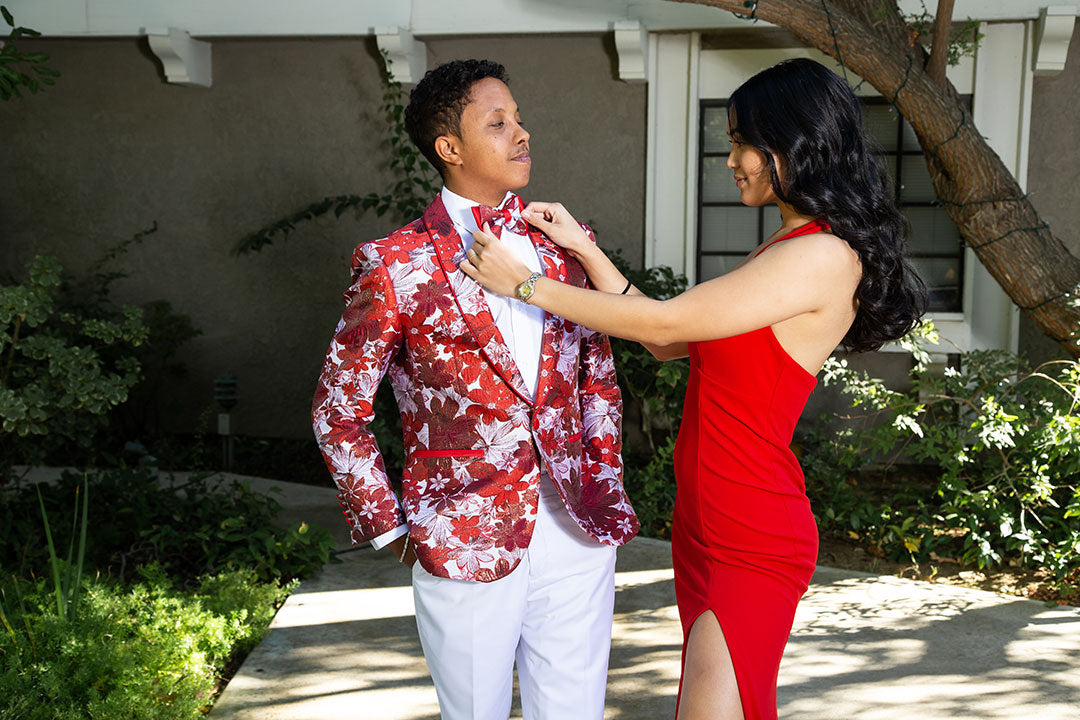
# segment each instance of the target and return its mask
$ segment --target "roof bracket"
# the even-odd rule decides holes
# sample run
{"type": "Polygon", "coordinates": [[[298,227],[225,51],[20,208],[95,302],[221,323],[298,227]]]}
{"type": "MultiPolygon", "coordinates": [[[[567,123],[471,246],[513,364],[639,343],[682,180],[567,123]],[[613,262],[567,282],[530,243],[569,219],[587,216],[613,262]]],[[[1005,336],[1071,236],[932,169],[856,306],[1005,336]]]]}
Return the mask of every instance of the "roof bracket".
{"type": "Polygon", "coordinates": [[[175,28],[169,28],[166,34],[148,34],[149,45],[152,51],[161,61],[167,81],[178,85],[211,87],[211,43],[193,39],[186,31],[175,28]]]}

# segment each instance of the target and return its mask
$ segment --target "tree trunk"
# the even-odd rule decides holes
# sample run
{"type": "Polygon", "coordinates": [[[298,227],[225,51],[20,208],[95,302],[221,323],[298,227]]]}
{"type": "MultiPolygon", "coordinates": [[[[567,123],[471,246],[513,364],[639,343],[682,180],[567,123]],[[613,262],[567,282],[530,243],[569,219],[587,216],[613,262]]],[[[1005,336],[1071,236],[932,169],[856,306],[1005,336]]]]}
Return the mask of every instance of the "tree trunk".
{"type": "Polygon", "coordinates": [[[936,194],[968,245],[1007,294],[1045,332],[1075,357],[1080,357],[1080,307],[1073,305],[1074,294],[1080,287],[1080,263],[1053,234],[1026,197],[1008,169],[975,128],[955,89],[947,80],[939,86],[925,70],[927,54],[909,33],[894,0],[762,0],[748,8],[742,0],[675,0],[717,7],[741,15],[749,15],[787,29],[804,41],[841,62],[891,101],[915,131],[925,155],[936,194]]]}

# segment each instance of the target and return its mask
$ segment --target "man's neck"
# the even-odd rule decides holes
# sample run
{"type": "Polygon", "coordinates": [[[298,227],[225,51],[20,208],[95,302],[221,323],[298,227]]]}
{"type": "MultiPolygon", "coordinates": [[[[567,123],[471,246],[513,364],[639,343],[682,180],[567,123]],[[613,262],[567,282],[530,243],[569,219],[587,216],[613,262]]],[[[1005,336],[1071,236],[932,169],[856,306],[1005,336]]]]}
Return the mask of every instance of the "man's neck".
{"type": "Polygon", "coordinates": [[[497,207],[503,200],[509,190],[505,188],[497,189],[481,187],[459,182],[455,179],[449,178],[444,182],[447,189],[460,196],[477,203],[491,207],[497,207]]]}

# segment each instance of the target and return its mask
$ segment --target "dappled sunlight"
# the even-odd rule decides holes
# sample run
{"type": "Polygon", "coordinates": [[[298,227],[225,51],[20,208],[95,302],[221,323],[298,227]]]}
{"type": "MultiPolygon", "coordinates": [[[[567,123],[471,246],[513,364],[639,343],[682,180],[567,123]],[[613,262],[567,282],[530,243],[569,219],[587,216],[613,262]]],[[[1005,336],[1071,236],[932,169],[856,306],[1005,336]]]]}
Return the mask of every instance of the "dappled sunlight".
{"type": "Polygon", "coordinates": [[[1080,674],[1076,673],[1075,658],[1080,656],[1080,615],[1075,608],[1047,608],[1041,604],[973,590],[821,569],[799,608],[779,677],[780,716],[894,718],[916,712],[923,718],[975,717],[984,718],[1075,718],[1080,691],[1080,674]]]}
{"type": "Polygon", "coordinates": [[[273,620],[272,628],[282,628],[333,623],[337,617],[347,617],[352,620],[373,620],[397,617],[412,617],[416,614],[411,586],[382,588],[369,588],[315,592],[291,596],[297,601],[285,603],[273,620]],[[312,613],[312,606],[318,606],[318,611],[312,613]]]}
{"type": "MultiPolygon", "coordinates": [[[[1080,608],[1048,606],[980,591],[818,567],[813,584],[800,605],[779,675],[780,717],[888,719],[917,715],[921,718],[1074,718],[1080,695],[1080,608]]],[[[343,562],[304,582],[279,612],[267,636],[229,686],[211,717],[241,720],[325,720],[366,716],[383,720],[432,720],[438,717],[437,700],[417,638],[409,571],[389,554],[364,549],[342,555],[343,562]]],[[[673,717],[680,670],[681,636],[668,543],[636,540],[619,552],[616,576],[615,611],[608,683],[606,720],[640,720],[673,717]]],[[[521,720],[520,703],[516,696],[510,720],[521,720]]]]}

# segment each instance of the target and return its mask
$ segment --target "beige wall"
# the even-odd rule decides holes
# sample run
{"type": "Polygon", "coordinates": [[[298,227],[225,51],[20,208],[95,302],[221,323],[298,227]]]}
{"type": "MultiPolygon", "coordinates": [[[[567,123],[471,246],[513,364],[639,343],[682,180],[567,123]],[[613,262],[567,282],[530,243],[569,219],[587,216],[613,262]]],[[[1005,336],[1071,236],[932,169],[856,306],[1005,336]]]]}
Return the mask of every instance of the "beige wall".
{"type": "MultiPolygon", "coordinates": [[[[167,394],[174,406],[172,429],[192,430],[212,404],[212,378],[227,371],[239,376],[241,399],[235,415],[236,432],[273,436],[310,436],[308,411],[315,378],[337,317],[353,245],[393,230],[391,221],[370,216],[319,221],[302,226],[289,240],[250,257],[231,257],[230,250],[245,233],[326,195],[382,190],[388,186],[381,105],[382,83],[371,40],[218,40],[213,43],[213,88],[189,88],[166,84],[143,40],[41,41],[26,48],[47,51],[63,77],[45,94],[0,104],[0,136],[5,139],[4,173],[0,173],[0,272],[18,274],[35,253],[52,253],[74,274],[116,243],[157,221],[160,229],[118,265],[131,276],[117,284],[117,299],[136,303],[164,297],[205,333],[183,352],[191,376],[167,394]]],[[[598,228],[604,246],[624,248],[635,262],[641,258],[644,189],[645,87],[616,80],[610,40],[597,36],[429,40],[429,66],[458,57],[482,56],[503,62],[533,138],[533,182],[522,195],[527,199],[558,199],[598,228]]]]}
{"type": "MultiPolygon", "coordinates": [[[[1032,202],[1044,220],[1050,224],[1055,236],[1063,242],[1074,255],[1080,255],[1080,36],[1080,28],[1075,28],[1064,72],[1034,79],[1028,181],[1027,188],[1032,202]]],[[[1021,322],[1020,348],[1038,361],[1065,354],[1024,315],[1021,322]]]]}

